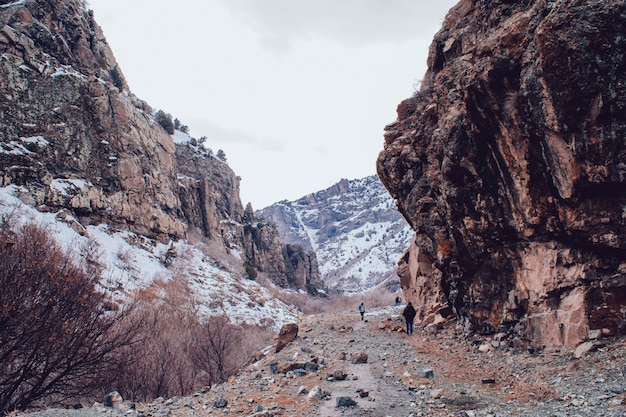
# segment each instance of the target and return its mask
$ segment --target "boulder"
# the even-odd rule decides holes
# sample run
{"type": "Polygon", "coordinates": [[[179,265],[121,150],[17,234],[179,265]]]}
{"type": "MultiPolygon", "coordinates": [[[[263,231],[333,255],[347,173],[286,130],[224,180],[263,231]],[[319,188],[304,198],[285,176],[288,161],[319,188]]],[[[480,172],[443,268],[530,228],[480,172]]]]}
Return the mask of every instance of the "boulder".
{"type": "Polygon", "coordinates": [[[366,353],[362,352],[358,352],[354,354],[353,353],[351,360],[352,364],[360,364],[367,363],[368,359],[368,355],[366,353]]]}
{"type": "Polygon", "coordinates": [[[115,407],[120,405],[123,401],[123,399],[121,395],[116,391],[114,391],[104,396],[104,405],[108,407],[115,407]]]}
{"type": "Polygon", "coordinates": [[[280,352],[281,350],[293,341],[297,337],[298,333],[298,325],[295,323],[287,323],[281,327],[279,332],[278,337],[275,348],[276,353],[280,352]]]}

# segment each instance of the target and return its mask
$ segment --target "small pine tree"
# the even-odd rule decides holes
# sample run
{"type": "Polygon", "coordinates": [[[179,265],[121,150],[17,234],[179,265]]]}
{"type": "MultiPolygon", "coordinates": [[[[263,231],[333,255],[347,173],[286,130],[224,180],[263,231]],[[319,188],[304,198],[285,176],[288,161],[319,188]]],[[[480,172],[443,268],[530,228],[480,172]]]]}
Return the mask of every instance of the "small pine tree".
{"type": "Polygon", "coordinates": [[[217,152],[216,157],[220,160],[224,162],[228,161],[227,160],[225,152],[221,149],[220,148],[217,152]]]}
{"type": "Polygon", "coordinates": [[[159,110],[155,115],[155,121],[165,129],[168,134],[173,135],[174,133],[174,122],[172,121],[172,117],[171,115],[166,113],[161,110],[159,110]]]}

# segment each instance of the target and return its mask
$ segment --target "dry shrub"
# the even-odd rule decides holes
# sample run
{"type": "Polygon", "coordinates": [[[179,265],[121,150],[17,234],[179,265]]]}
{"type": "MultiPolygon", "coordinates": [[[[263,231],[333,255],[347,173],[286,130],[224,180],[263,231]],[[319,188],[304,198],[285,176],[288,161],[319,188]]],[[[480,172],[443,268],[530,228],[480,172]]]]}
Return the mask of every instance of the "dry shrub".
{"type": "Polygon", "coordinates": [[[124,362],[123,351],[134,346],[136,327],[127,321],[130,309],[123,309],[113,312],[107,307],[109,300],[95,288],[100,276],[88,273],[93,269],[79,266],[73,262],[72,257],[53,240],[49,231],[35,224],[27,224],[15,230],[11,229],[7,221],[2,222],[0,230],[0,414],[17,409],[69,402],[73,399],[98,394],[105,380],[116,367],[124,362]]]}
{"type": "Polygon", "coordinates": [[[119,370],[114,379],[113,387],[122,393],[123,397],[138,401],[145,401],[160,397],[184,396],[203,387],[224,381],[249,361],[251,357],[274,336],[267,336],[268,329],[232,324],[226,316],[201,317],[197,304],[184,278],[180,276],[169,281],[157,279],[150,288],[140,291],[135,296],[137,307],[134,312],[135,320],[144,323],[140,336],[142,344],[127,354],[133,358],[131,365],[119,370]]]}

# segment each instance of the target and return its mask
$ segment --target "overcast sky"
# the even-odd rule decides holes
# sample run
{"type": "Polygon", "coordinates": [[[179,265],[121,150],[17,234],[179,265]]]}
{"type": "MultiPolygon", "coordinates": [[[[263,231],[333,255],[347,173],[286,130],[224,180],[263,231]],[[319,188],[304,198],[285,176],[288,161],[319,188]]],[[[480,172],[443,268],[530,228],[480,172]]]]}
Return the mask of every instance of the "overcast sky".
{"type": "Polygon", "coordinates": [[[415,86],[424,75],[428,48],[446,13],[458,1],[449,0],[88,0],[133,93],[156,109],[164,110],[188,126],[193,137],[207,136],[207,147],[224,150],[229,164],[240,178],[242,203],[251,202],[256,210],[284,199],[293,200],[315,191],[322,190],[344,178],[355,179],[375,174],[375,161],[383,145],[383,127],[395,120],[397,103],[413,94],[415,86]]]}

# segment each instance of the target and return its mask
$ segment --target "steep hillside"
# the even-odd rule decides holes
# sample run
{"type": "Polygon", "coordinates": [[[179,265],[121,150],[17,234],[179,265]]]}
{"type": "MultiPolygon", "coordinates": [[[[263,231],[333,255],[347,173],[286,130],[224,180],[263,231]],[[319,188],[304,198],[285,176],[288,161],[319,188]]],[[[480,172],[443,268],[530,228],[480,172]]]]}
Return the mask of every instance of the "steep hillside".
{"type": "Polygon", "coordinates": [[[328,189],[307,195],[293,202],[283,201],[260,210],[260,214],[270,222],[276,224],[282,238],[287,242],[300,244],[316,253],[324,282],[329,288],[348,291],[358,291],[368,289],[390,278],[396,278],[397,261],[405,250],[413,235],[411,228],[397,211],[393,201],[376,176],[372,176],[359,180],[343,180],[328,189]]]}
{"type": "Polygon", "coordinates": [[[398,119],[386,127],[384,148],[377,162],[378,174],[418,236],[399,269],[406,297],[417,305],[421,319],[454,313],[474,331],[512,331],[536,345],[576,345],[588,337],[590,329],[612,335],[626,332],[626,97],[626,4],[614,1],[558,1],[539,0],[515,2],[462,0],[451,10],[430,48],[427,72],[419,92],[398,105],[398,119]]]}
{"type": "MultiPolygon", "coordinates": [[[[295,288],[320,285],[315,259],[301,248],[283,244],[276,229],[254,217],[251,209],[246,213],[239,197],[239,178],[219,155],[189,136],[173,129],[170,115],[158,112],[132,94],[99,26],[83,0],[21,0],[0,2],[0,163],[0,187],[40,213],[49,213],[66,222],[84,238],[107,239],[97,230],[132,235],[138,251],[165,245],[178,245],[195,235],[211,244],[210,261],[200,256],[200,261],[220,265],[239,263],[223,270],[226,275],[236,270],[240,277],[262,273],[274,283],[295,288]]],[[[154,271],[141,278],[142,285],[147,285],[164,271],[154,271]]],[[[206,303],[215,305],[226,301],[207,294],[206,303]]],[[[190,271],[188,279],[195,279],[190,271]]]]}
{"type": "Polygon", "coordinates": [[[15,227],[28,222],[35,222],[41,225],[79,262],[95,262],[102,271],[103,280],[99,282],[99,287],[115,300],[122,302],[135,291],[152,287],[158,291],[169,281],[178,280],[194,295],[202,315],[226,314],[233,322],[263,325],[279,328],[283,324],[293,320],[300,314],[296,309],[277,300],[266,288],[243,276],[240,256],[215,256],[214,242],[198,236],[191,236],[189,240],[180,240],[161,243],[135,233],[118,229],[105,224],[82,226],[67,210],[56,213],[43,213],[25,204],[17,195],[24,196],[29,190],[12,185],[0,189],[0,218],[15,227]]]}

